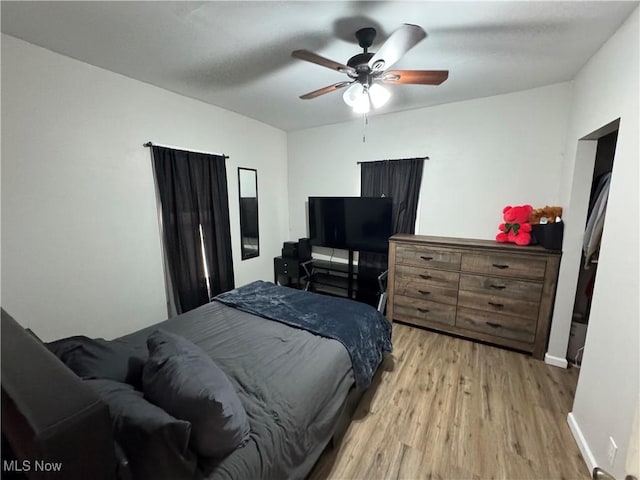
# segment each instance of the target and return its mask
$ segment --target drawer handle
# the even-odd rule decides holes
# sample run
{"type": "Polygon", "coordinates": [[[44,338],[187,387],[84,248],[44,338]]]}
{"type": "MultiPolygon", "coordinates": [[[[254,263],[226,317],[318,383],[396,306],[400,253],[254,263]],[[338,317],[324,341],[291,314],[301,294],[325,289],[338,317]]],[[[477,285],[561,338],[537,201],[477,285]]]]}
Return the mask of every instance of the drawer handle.
{"type": "Polygon", "coordinates": [[[493,267],[500,269],[505,269],[509,268],[509,265],[497,264],[496,265],[494,262],[493,267]]]}
{"type": "Polygon", "coordinates": [[[494,289],[501,290],[506,288],[506,286],[504,285],[499,285],[491,284],[490,287],[494,289]]]}
{"type": "Polygon", "coordinates": [[[423,279],[427,280],[433,278],[431,277],[433,276],[429,275],[420,274],[419,276],[423,279]]]}
{"type": "Polygon", "coordinates": [[[420,256],[420,258],[426,261],[430,261],[434,259],[433,258],[432,256],[420,256]]]}
{"type": "Polygon", "coordinates": [[[504,306],[504,304],[496,303],[489,301],[488,304],[494,307],[499,308],[503,308],[504,306]]]}
{"type": "Polygon", "coordinates": [[[429,295],[431,292],[430,291],[418,290],[419,293],[423,295],[429,295]]]}
{"type": "Polygon", "coordinates": [[[419,308],[416,309],[420,312],[425,313],[427,313],[431,310],[427,309],[417,307],[419,308]]]}
{"type": "Polygon", "coordinates": [[[500,328],[501,326],[501,325],[496,323],[490,322],[487,321],[486,324],[491,327],[496,328],[500,328]]]}

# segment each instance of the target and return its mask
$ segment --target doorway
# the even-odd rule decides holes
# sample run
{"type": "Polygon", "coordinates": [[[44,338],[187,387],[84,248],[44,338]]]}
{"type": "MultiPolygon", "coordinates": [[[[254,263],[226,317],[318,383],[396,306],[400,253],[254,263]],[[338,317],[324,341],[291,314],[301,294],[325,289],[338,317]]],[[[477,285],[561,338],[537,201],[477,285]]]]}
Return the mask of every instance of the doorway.
{"type": "Polygon", "coordinates": [[[585,229],[583,240],[581,260],[574,303],[567,356],[567,362],[576,367],[580,367],[582,359],[588,326],[594,285],[597,272],[599,250],[607,204],[609,183],[613,166],[618,133],[618,120],[611,125],[615,129],[606,128],[609,132],[597,137],[597,143],[585,229]]]}

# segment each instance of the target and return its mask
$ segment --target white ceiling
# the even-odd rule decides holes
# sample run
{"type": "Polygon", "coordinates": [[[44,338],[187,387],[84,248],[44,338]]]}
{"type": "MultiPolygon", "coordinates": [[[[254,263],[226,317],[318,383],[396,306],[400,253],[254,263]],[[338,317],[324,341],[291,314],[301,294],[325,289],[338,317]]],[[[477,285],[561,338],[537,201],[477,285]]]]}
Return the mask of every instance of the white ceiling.
{"type": "Polygon", "coordinates": [[[372,26],[379,30],[372,52],[402,23],[420,24],[430,35],[394,65],[394,69],[449,69],[449,79],[440,86],[394,85],[390,102],[374,114],[398,111],[517,91],[569,80],[629,16],[639,2],[613,1],[524,2],[520,1],[472,2],[325,1],[129,2],[19,2],[1,1],[2,32],[80,60],[236,112],[287,131],[351,120],[354,116],[337,91],[311,100],[300,100],[297,96],[348,78],[343,74],[290,57],[294,49],[306,49],[342,63],[361,50],[352,34],[361,27],[372,26]]]}

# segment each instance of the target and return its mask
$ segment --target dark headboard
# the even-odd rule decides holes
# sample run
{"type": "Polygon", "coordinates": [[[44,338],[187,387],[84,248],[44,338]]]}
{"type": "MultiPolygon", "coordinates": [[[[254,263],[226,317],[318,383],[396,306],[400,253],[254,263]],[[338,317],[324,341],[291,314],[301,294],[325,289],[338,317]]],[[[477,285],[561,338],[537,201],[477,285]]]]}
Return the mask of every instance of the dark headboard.
{"type": "MultiPolygon", "coordinates": [[[[95,392],[88,387],[34,336],[30,334],[2,309],[1,315],[1,358],[2,432],[17,459],[17,463],[3,462],[2,469],[11,471],[22,470],[31,479],[116,479],[116,463],[112,428],[108,408],[100,399],[95,392]],[[61,471],[55,472],[50,469],[58,463],[61,471]]],[[[11,472],[3,471],[3,476],[11,472]]]]}

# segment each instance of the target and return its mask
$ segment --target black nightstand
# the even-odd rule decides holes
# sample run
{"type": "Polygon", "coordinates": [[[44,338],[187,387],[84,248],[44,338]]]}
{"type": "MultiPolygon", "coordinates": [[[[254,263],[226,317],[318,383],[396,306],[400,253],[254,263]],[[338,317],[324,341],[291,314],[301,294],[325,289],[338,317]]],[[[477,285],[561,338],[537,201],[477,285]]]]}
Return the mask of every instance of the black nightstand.
{"type": "MultiPolygon", "coordinates": [[[[301,281],[306,280],[310,274],[305,267],[311,260],[304,261],[294,258],[287,258],[280,256],[274,258],[274,283],[297,288],[302,288],[301,281]],[[279,281],[282,277],[286,277],[286,283],[279,283],[279,281]]],[[[306,281],[304,286],[306,290],[306,281]]]]}

